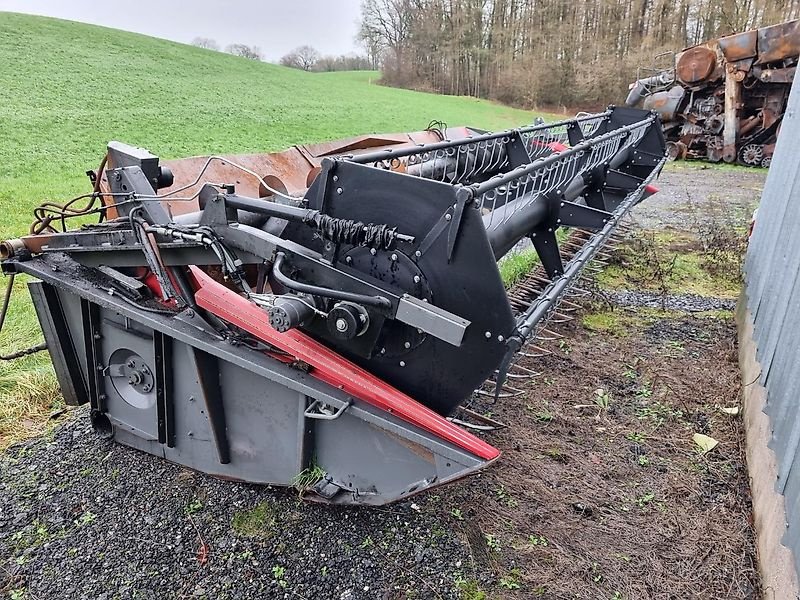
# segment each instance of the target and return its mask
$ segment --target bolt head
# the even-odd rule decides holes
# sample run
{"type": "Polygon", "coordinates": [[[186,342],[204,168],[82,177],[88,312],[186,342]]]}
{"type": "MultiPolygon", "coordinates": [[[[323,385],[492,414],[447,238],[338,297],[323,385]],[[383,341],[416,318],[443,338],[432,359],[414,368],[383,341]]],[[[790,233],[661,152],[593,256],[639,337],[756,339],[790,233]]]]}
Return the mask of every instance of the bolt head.
{"type": "Polygon", "coordinates": [[[337,331],[341,332],[345,332],[348,328],[348,325],[344,318],[338,318],[335,323],[337,331]]]}
{"type": "Polygon", "coordinates": [[[485,337],[488,339],[490,339],[492,337],[492,333],[490,331],[486,331],[485,333],[485,337]]]}
{"type": "Polygon", "coordinates": [[[415,275],[413,279],[414,283],[418,283],[417,284],[421,282],[421,278],[417,275],[415,275]]]}
{"type": "Polygon", "coordinates": [[[404,343],[404,347],[407,349],[409,349],[411,347],[411,343],[407,341],[404,343]]]}
{"type": "Polygon", "coordinates": [[[337,194],[341,195],[343,193],[343,189],[340,187],[338,187],[336,191],[337,191],[337,194]]]}
{"type": "Polygon", "coordinates": [[[370,251],[371,255],[375,256],[377,254],[377,250],[375,248],[371,248],[370,251]]]}
{"type": "Polygon", "coordinates": [[[453,218],[452,217],[450,214],[446,214],[445,216],[445,220],[448,221],[449,221],[453,218]]]}
{"type": "Polygon", "coordinates": [[[393,253],[391,256],[391,260],[393,261],[397,261],[398,259],[398,257],[396,253],[393,253]]]}
{"type": "Polygon", "coordinates": [[[402,367],[405,367],[406,365],[405,361],[400,361],[399,365],[402,367]]]}

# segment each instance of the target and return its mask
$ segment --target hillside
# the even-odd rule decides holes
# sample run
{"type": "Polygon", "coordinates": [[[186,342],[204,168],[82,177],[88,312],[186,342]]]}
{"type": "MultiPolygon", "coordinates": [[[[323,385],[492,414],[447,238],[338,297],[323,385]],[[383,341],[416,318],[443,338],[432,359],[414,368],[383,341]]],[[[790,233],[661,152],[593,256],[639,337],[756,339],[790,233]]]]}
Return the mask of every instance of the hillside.
{"type": "MultiPolygon", "coordinates": [[[[87,169],[96,168],[108,140],[115,139],[142,146],[165,158],[211,153],[256,152],[282,149],[293,144],[327,140],[356,134],[423,129],[432,119],[490,129],[505,128],[531,122],[534,114],[471,98],[426,94],[375,85],[378,72],[309,73],[131,33],[61,20],[0,12],[0,118],[0,237],[16,236],[27,232],[32,208],[44,199],[63,200],[88,190],[87,169]]],[[[36,431],[59,399],[48,357],[43,353],[14,363],[0,363],[0,447],[36,431]]],[[[39,340],[40,330],[20,281],[0,343],[0,351],[6,352],[39,340]]]]}
{"type": "MultiPolygon", "coordinates": [[[[372,83],[379,75],[374,72],[340,73],[309,73],[131,33],[47,18],[0,12],[0,64],[13,66],[0,70],[0,199],[13,198],[27,207],[41,196],[83,189],[85,170],[96,165],[108,140],[117,139],[145,147],[162,156],[173,157],[200,154],[276,150],[297,143],[319,141],[362,133],[422,129],[433,119],[494,129],[530,123],[533,114],[466,97],[448,97],[383,87],[372,83]]],[[[22,222],[2,220],[0,235],[18,232],[16,225],[27,221],[27,216],[22,222]]]]}

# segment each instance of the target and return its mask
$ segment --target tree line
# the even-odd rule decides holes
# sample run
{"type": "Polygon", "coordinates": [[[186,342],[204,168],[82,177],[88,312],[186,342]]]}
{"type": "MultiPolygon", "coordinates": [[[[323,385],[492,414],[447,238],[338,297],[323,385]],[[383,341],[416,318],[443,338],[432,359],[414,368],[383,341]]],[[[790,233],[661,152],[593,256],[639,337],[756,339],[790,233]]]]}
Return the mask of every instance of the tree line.
{"type": "Polygon", "coordinates": [[[490,98],[526,107],[551,106],[594,108],[624,100],[627,85],[635,79],[641,68],[663,65],[671,60],[671,53],[715,37],[800,17],[800,0],[528,0],[363,0],[359,38],[371,62],[380,64],[386,84],[444,93],[490,98]]]}
{"type": "MultiPolygon", "coordinates": [[[[377,63],[364,56],[355,54],[345,54],[336,56],[322,55],[314,48],[308,45],[303,45],[282,56],[279,62],[281,65],[306,71],[323,72],[336,71],[368,70],[377,68],[377,63]]],[[[254,60],[264,60],[261,49],[257,46],[235,43],[226,46],[223,50],[227,53],[254,60]]],[[[197,37],[191,43],[195,46],[216,51],[222,51],[221,47],[214,39],[205,37],[197,37]]]]}

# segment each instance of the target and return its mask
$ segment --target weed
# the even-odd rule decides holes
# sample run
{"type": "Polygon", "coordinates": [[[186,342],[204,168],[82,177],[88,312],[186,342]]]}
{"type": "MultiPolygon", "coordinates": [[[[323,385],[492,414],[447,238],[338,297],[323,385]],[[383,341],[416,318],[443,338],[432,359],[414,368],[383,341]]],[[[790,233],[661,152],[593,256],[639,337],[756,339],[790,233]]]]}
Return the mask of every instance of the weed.
{"type": "Polygon", "coordinates": [[[188,515],[192,515],[198,513],[203,507],[203,503],[197,498],[195,498],[187,504],[184,508],[184,513],[188,515]]]}
{"type": "Polygon", "coordinates": [[[550,410],[546,402],[545,407],[541,409],[532,404],[526,404],[526,409],[533,413],[533,419],[538,423],[547,423],[551,422],[554,418],[553,414],[550,410]]]}
{"type": "Polygon", "coordinates": [[[280,565],[276,565],[272,567],[272,571],[273,579],[277,582],[280,587],[285,588],[288,586],[287,582],[284,578],[285,574],[285,567],[280,565]]]}
{"type": "Polygon", "coordinates": [[[478,582],[474,580],[468,580],[458,577],[455,581],[455,585],[459,591],[462,600],[487,600],[487,595],[484,591],[480,589],[478,582]]]}
{"type": "Polygon", "coordinates": [[[10,600],[24,600],[26,597],[26,590],[23,588],[10,589],[9,596],[10,600]]]}
{"type": "Polygon", "coordinates": [[[601,583],[604,578],[599,566],[598,562],[593,562],[591,566],[592,581],[596,583],[601,583]]]}
{"type": "Polygon", "coordinates": [[[495,491],[499,501],[509,508],[514,508],[518,506],[518,501],[509,495],[503,484],[501,484],[495,491]]]}
{"type": "Polygon", "coordinates": [[[612,397],[610,393],[601,388],[595,390],[593,399],[595,404],[602,410],[607,410],[611,404],[612,400],[612,397]]]}
{"type": "Polygon", "coordinates": [[[644,382],[636,391],[636,396],[639,398],[645,399],[649,398],[653,395],[653,391],[651,386],[649,382],[644,382]]]}
{"type": "Polygon", "coordinates": [[[74,524],[79,527],[82,526],[87,525],[95,521],[98,516],[92,512],[87,510],[87,511],[83,512],[78,519],[74,520],[74,524]]]}
{"type": "Polygon", "coordinates": [[[359,547],[363,549],[366,548],[374,546],[374,542],[372,538],[368,535],[360,545],[359,547]]]}
{"type": "Polygon", "coordinates": [[[233,530],[240,535],[248,537],[254,537],[269,538],[274,535],[278,524],[278,508],[271,503],[266,501],[260,503],[251,510],[239,512],[233,516],[231,525],[233,530]]]}
{"type": "Polygon", "coordinates": [[[500,587],[510,590],[520,589],[520,568],[514,568],[506,575],[500,578],[499,583],[500,587]]]}
{"type": "Polygon", "coordinates": [[[640,443],[644,441],[645,437],[645,435],[641,433],[635,432],[631,432],[625,435],[626,439],[633,442],[640,443]]]}
{"type": "Polygon", "coordinates": [[[324,477],[325,471],[319,465],[312,463],[311,465],[296,475],[292,481],[292,486],[301,493],[312,487],[324,477]]]}
{"type": "Polygon", "coordinates": [[[647,506],[654,500],[655,496],[653,492],[648,492],[636,498],[636,503],[639,507],[639,508],[643,509],[647,506]]]}
{"type": "Polygon", "coordinates": [[[546,537],[542,535],[531,534],[528,538],[529,543],[534,546],[539,546],[546,547],[549,543],[546,537]]]}
{"type": "Polygon", "coordinates": [[[678,420],[682,419],[684,415],[683,411],[671,407],[661,402],[654,402],[649,405],[638,407],[636,411],[637,417],[641,420],[650,420],[655,422],[656,426],[660,426],[664,422],[668,420],[678,420]]]}
{"type": "Polygon", "coordinates": [[[569,344],[565,339],[561,339],[560,341],[559,339],[559,349],[568,357],[571,352],[571,348],[569,344]]]}
{"type": "Polygon", "coordinates": [[[642,454],[640,454],[637,459],[637,463],[641,466],[648,466],[650,463],[649,459],[646,455],[642,454]]]}
{"type": "Polygon", "coordinates": [[[451,516],[457,520],[461,521],[465,520],[462,512],[460,508],[453,508],[451,511],[451,516]]]}
{"type": "Polygon", "coordinates": [[[493,535],[489,534],[485,534],[485,540],[488,548],[495,552],[501,552],[501,545],[497,537],[493,535]]]}

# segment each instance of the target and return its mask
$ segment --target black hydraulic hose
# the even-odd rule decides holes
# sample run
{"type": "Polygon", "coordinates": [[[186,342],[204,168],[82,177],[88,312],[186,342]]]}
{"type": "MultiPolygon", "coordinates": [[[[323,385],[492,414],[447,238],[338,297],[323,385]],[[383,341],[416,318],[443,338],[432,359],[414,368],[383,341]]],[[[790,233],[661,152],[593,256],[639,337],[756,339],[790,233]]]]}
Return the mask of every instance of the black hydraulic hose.
{"type": "MultiPolygon", "coordinates": [[[[13,286],[16,274],[11,273],[8,277],[8,281],[4,295],[2,306],[0,309],[0,332],[1,332],[6,319],[10,303],[10,299],[13,291],[13,286]]],[[[46,343],[41,343],[36,345],[17,351],[7,355],[0,355],[0,360],[5,361],[14,360],[47,349],[46,343]]]]}
{"type": "Polygon", "coordinates": [[[303,283],[292,279],[280,270],[286,255],[282,252],[278,252],[273,267],[272,274],[276,280],[287,288],[298,292],[340,300],[348,301],[367,306],[372,306],[377,308],[386,309],[391,308],[391,304],[390,300],[382,296],[370,296],[322,287],[310,284],[303,283]]]}

